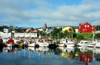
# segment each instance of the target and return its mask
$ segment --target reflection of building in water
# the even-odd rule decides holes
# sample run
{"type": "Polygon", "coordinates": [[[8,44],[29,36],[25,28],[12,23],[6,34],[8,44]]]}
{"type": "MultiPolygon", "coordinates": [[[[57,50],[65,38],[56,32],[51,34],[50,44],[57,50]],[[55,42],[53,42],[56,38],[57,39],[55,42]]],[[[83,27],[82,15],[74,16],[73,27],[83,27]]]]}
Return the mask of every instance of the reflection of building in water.
{"type": "Polygon", "coordinates": [[[70,58],[73,59],[74,57],[74,53],[68,52],[67,53],[63,52],[62,53],[62,57],[66,58],[70,58]]]}
{"type": "Polygon", "coordinates": [[[69,52],[67,53],[62,52],[62,57],[66,58],[70,58],[70,53],[69,52]]]}
{"type": "Polygon", "coordinates": [[[88,65],[88,63],[92,62],[92,53],[80,53],[79,56],[79,62],[80,60],[82,64],[84,64],[88,65]]]}

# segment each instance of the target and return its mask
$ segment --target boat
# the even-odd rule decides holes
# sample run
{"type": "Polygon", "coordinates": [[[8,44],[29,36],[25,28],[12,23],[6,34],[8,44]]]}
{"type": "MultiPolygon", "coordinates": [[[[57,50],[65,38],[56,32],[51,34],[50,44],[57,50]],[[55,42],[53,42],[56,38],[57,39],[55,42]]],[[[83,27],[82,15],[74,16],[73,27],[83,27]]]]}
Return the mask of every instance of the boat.
{"type": "Polygon", "coordinates": [[[60,46],[70,48],[71,47],[75,47],[75,43],[71,40],[63,39],[59,42],[61,43],[57,45],[59,45],[60,48],[60,46]]]}
{"type": "Polygon", "coordinates": [[[52,43],[48,45],[50,46],[47,46],[51,49],[54,49],[60,46],[58,45],[53,41],[54,42],[50,42],[52,43]]]}
{"type": "Polygon", "coordinates": [[[68,41],[66,46],[68,47],[66,48],[70,48],[75,47],[75,43],[72,41],[68,41]]]}
{"type": "Polygon", "coordinates": [[[89,42],[85,40],[81,40],[77,45],[79,48],[79,46],[82,47],[87,47],[87,45],[89,42]]]}
{"type": "Polygon", "coordinates": [[[28,47],[35,47],[36,43],[37,42],[31,41],[28,42],[28,47]]]}
{"type": "Polygon", "coordinates": [[[57,44],[59,47],[63,47],[67,45],[67,39],[61,39],[59,44],[58,42],[57,44]]]}
{"type": "Polygon", "coordinates": [[[7,43],[10,38],[3,38],[3,43],[7,43]]]}
{"type": "Polygon", "coordinates": [[[39,45],[39,47],[48,47],[49,45],[49,44],[46,39],[45,39],[40,38],[36,40],[36,45],[39,45]]]}
{"type": "Polygon", "coordinates": [[[8,40],[7,46],[15,46],[17,44],[15,44],[13,39],[12,38],[8,40]]]}
{"type": "Polygon", "coordinates": [[[97,42],[93,41],[92,43],[87,44],[87,48],[88,47],[94,48],[95,47],[97,42]]]}

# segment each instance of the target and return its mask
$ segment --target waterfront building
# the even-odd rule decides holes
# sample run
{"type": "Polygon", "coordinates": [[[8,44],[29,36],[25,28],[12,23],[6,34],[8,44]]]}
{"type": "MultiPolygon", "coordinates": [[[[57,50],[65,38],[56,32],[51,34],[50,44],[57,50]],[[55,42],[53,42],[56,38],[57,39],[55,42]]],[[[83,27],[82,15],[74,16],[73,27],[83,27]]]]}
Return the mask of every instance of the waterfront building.
{"type": "Polygon", "coordinates": [[[92,26],[87,22],[85,23],[80,23],[79,26],[79,32],[82,33],[92,33],[92,26]]]}

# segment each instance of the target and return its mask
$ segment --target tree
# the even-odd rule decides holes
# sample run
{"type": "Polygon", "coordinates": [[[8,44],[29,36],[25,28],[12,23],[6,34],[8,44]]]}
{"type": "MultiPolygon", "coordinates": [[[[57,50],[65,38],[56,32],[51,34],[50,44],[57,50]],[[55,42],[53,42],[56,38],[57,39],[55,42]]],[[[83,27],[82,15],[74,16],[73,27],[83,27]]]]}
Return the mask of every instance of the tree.
{"type": "Polygon", "coordinates": [[[63,36],[65,39],[68,35],[69,33],[66,29],[63,34],[63,36]]]}

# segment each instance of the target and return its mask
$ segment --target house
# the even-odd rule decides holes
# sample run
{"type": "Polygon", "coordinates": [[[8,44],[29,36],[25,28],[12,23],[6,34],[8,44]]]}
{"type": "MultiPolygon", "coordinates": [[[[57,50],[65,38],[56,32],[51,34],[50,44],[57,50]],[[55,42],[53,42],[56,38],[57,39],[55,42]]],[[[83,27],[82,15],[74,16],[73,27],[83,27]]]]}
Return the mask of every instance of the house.
{"type": "Polygon", "coordinates": [[[69,33],[71,31],[68,29],[72,29],[72,27],[62,27],[62,29],[63,33],[66,29],[69,33]]]}
{"type": "Polygon", "coordinates": [[[85,23],[80,23],[79,26],[79,32],[82,33],[92,33],[92,31],[93,27],[87,22],[85,23]]]}

